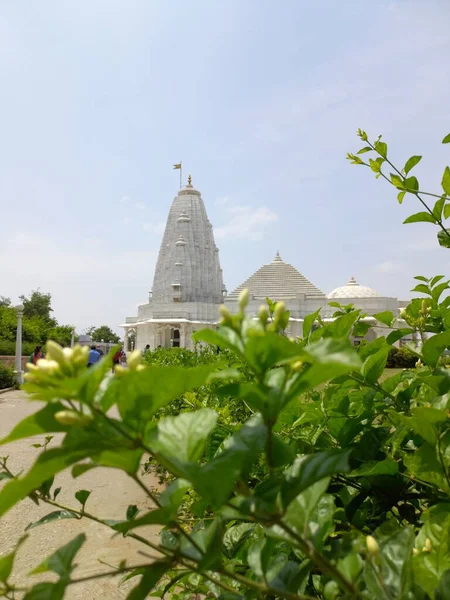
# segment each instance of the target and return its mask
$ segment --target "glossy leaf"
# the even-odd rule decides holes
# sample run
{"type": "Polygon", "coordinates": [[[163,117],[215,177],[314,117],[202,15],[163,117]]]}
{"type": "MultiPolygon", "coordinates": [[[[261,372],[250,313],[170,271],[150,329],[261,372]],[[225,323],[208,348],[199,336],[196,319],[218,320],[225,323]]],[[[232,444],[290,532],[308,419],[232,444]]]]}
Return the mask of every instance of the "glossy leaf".
{"type": "Polygon", "coordinates": [[[414,531],[410,528],[405,528],[395,533],[381,543],[381,551],[378,556],[379,567],[374,560],[366,560],[364,571],[364,578],[369,591],[377,600],[385,600],[388,598],[406,598],[411,587],[412,579],[411,572],[409,567],[412,557],[412,550],[414,543],[414,531]]]}
{"type": "Polygon", "coordinates": [[[406,162],[403,170],[404,170],[405,175],[407,175],[411,169],[419,163],[422,158],[422,156],[414,155],[409,158],[406,162]]]}
{"type": "Polygon", "coordinates": [[[388,326],[390,328],[394,320],[394,316],[392,312],[393,311],[382,311],[384,312],[377,313],[372,316],[377,319],[380,322],[388,326]]]}
{"type": "Polygon", "coordinates": [[[338,473],[347,473],[351,470],[349,464],[350,450],[331,450],[313,454],[296,459],[290,468],[285,472],[281,492],[283,503],[285,507],[299,494],[304,490],[318,481],[325,478],[338,473]]]}
{"type": "Polygon", "coordinates": [[[450,134],[447,135],[443,138],[442,143],[445,144],[450,143],[450,134]]]}
{"type": "Polygon", "coordinates": [[[423,222],[427,222],[436,223],[436,218],[432,215],[426,212],[419,212],[410,216],[402,222],[405,224],[423,222]]]}
{"type": "Polygon", "coordinates": [[[58,510],[50,513],[46,515],[37,521],[29,524],[25,529],[26,531],[45,524],[65,519],[78,519],[78,515],[75,513],[68,510],[58,510]]]}
{"type": "Polygon", "coordinates": [[[441,230],[437,233],[438,242],[440,246],[446,248],[450,248],[450,229],[446,229],[445,231],[441,230]]]}
{"type": "Polygon", "coordinates": [[[422,284],[418,284],[418,285],[414,287],[411,291],[413,292],[417,292],[422,293],[427,295],[431,295],[431,291],[429,287],[429,286],[422,284]]]}
{"type": "Polygon", "coordinates": [[[450,168],[446,165],[443,175],[441,183],[442,187],[444,191],[447,195],[450,195],[450,168]]]}
{"type": "Polygon", "coordinates": [[[149,440],[149,445],[152,450],[169,469],[176,474],[183,477],[183,464],[196,462],[200,459],[204,451],[208,437],[216,425],[217,415],[213,410],[205,408],[194,412],[182,413],[175,417],[168,417],[160,421],[156,429],[152,431],[149,440]]]}
{"type": "Polygon", "coordinates": [[[450,202],[448,202],[446,203],[443,209],[443,215],[444,219],[446,219],[450,218],[450,202]]]}
{"type": "Polygon", "coordinates": [[[410,328],[400,328],[390,332],[386,338],[386,342],[390,345],[392,345],[399,340],[406,336],[411,334],[414,331],[410,328]]]}
{"type": "Polygon", "coordinates": [[[364,463],[359,467],[351,472],[349,476],[356,477],[367,477],[383,475],[395,475],[399,472],[398,463],[395,461],[390,459],[386,459],[381,461],[368,461],[364,463]]]}
{"type": "Polygon", "coordinates": [[[52,571],[62,577],[69,577],[73,568],[73,561],[77,553],[86,540],[85,534],[79,534],[69,542],[55,551],[52,555],[46,558],[39,566],[32,570],[31,574],[37,574],[52,571]]]}
{"type": "Polygon", "coordinates": [[[440,220],[442,216],[443,210],[446,201],[446,197],[445,195],[436,201],[436,202],[433,209],[433,216],[434,216],[436,220],[440,220]]]}
{"type": "Polygon", "coordinates": [[[24,596],[24,600],[63,600],[68,581],[64,579],[62,579],[54,583],[46,582],[37,584],[32,587],[24,596]]]}
{"type": "Polygon", "coordinates": [[[374,354],[370,355],[365,361],[361,369],[361,373],[365,381],[372,383],[376,383],[383,372],[385,368],[388,356],[389,351],[387,346],[374,354]]]}
{"type": "Polygon", "coordinates": [[[431,337],[423,344],[422,348],[422,352],[425,362],[429,365],[433,367],[437,365],[439,359],[444,350],[450,347],[450,330],[449,330],[431,337]]]}
{"type": "Polygon", "coordinates": [[[86,490],[80,490],[75,493],[75,498],[79,501],[83,508],[84,509],[86,503],[91,493],[90,491],[86,490]]]}

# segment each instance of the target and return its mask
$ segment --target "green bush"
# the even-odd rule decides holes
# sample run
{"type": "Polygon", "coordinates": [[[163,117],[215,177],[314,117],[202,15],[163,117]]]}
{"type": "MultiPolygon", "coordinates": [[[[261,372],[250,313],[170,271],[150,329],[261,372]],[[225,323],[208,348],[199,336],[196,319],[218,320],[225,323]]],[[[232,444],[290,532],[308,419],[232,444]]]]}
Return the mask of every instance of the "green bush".
{"type": "Polygon", "coordinates": [[[15,384],[14,371],[12,368],[0,363],[0,389],[4,389],[14,387],[15,384]]]}
{"type": "Polygon", "coordinates": [[[418,358],[412,351],[407,348],[401,348],[391,347],[389,351],[388,358],[386,366],[389,368],[414,368],[418,358]]]}
{"type": "MultiPolygon", "coordinates": [[[[0,356],[15,356],[15,348],[16,344],[15,341],[0,340],[0,356]]],[[[32,342],[23,342],[22,349],[22,356],[29,356],[35,350],[36,344],[32,342]]]]}
{"type": "MultiPolygon", "coordinates": [[[[449,600],[450,581],[450,371],[439,366],[445,350],[450,347],[450,302],[447,296],[450,284],[439,275],[429,278],[420,275],[414,291],[421,293],[401,312],[405,327],[354,348],[348,339],[365,315],[349,306],[330,320],[319,319],[319,311],[304,318],[302,339],[291,340],[283,335],[289,315],[283,302],[274,304],[271,317],[263,308],[256,318],[245,313],[249,293],[241,293],[237,315],[222,307],[220,327],[195,332],[193,339],[212,348],[197,357],[186,351],[156,352],[143,365],[140,351],[128,356],[128,369],[119,366],[111,377],[112,354],[88,370],[86,348],[63,349],[51,341],[47,346],[47,359],[27,374],[26,392],[43,407],[25,418],[0,443],[46,434],[39,456],[27,473],[17,473],[0,456],[0,478],[9,480],[0,489],[0,517],[26,498],[49,507],[49,513],[26,527],[48,526],[61,519],[90,520],[134,540],[144,549],[133,565],[122,559],[105,574],[121,574],[134,585],[127,598],[145,600],[149,595],[184,600],[196,596],[228,600],[449,600]],[[122,469],[147,496],[138,506],[130,505],[119,521],[91,512],[88,490],[78,489],[74,499],[54,500],[61,490],[54,478],[69,467],[74,477],[96,467],[122,469]],[[383,378],[391,345],[412,334],[427,338],[417,352],[421,359],[417,367],[383,378]],[[161,472],[170,473],[171,483],[157,492],[139,475],[143,457],[150,455],[161,472]],[[162,527],[157,538],[145,534],[150,524],[162,527]],[[231,423],[225,427],[226,411],[233,413],[231,423]]],[[[87,536],[82,532],[35,567],[34,574],[52,572],[59,578],[36,583],[24,598],[62,598],[68,585],[100,576],[98,572],[78,578],[74,561],[87,536]]],[[[415,177],[405,177],[421,157],[411,157],[402,169],[389,162],[390,177],[381,172],[389,149],[380,139],[372,143],[364,132],[358,133],[367,145],[349,158],[383,176],[404,194],[418,195],[419,184],[415,177]],[[367,151],[378,157],[364,162],[367,151]]],[[[450,170],[447,166],[442,183],[445,196],[438,198],[433,209],[420,197],[428,212],[412,216],[409,222],[435,221],[441,248],[450,248],[450,237],[441,220],[450,217],[450,170]]],[[[25,590],[14,582],[13,560],[24,538],[20,538],[13,553],[0,557],[0,595],[12,599],[25,590]]],[[[402,365],[412,359],[404,349],[390,353],[402,365]]],[[[385,310],[383,320],[392,324],[396,315],[385,310]]]]}

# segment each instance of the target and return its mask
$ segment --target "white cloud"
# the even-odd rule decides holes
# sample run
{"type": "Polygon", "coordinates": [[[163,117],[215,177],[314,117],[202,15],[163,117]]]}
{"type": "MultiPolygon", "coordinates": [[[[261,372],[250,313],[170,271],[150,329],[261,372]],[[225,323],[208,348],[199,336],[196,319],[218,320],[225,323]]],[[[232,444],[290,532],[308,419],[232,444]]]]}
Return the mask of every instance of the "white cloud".
{"type": "Polygon", "coordinates": [[[144,231],[151,232],[160,235],[164,233],[166,224],[164,221],[160,221],[155,223],[145,222],[142,225],[144,231]]]}
{"type": "Polygon", "coordinates": [[[266,231],[269,224],[278,220],[278,215],[274,212],[264,206],[256,208],[245,206],[234,205],[226,207],[229,219],[228,223],[215,229],[215,237],[218,239],[230,238],[228,239],[244,239],[250,241],[259,241],[263,239],[266,231]]]}
{"type": "Polygon", "coordinates": [[[376,272],[383,273],[397,273],[401,271],[402,267],[400,264],[390,261],[385,261],[375,266],[374,269],[376,272]]]}

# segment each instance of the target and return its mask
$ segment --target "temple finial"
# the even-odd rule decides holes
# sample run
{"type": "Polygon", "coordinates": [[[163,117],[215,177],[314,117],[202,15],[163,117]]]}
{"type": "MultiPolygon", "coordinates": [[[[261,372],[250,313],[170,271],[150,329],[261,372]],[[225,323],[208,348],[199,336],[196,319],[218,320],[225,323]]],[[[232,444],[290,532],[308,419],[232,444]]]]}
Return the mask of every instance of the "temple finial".
{"type": "Polygon", "coordinates": [[[188,180],[188,185],[192,185],[192,178],[190,173],[188,176],[187,182],[188,180]]]}

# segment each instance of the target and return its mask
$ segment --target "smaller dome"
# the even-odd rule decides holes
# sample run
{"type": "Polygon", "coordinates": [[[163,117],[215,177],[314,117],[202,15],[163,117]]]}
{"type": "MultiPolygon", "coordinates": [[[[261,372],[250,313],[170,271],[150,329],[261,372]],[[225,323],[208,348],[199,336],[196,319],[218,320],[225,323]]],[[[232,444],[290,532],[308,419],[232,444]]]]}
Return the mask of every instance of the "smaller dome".
{"type": "Polygon", "coordinates": [[[380,294],[371,288],[367,286],[360,285],[353,276],[346,285],[339,287],[335,289],[328,294],[328,299],[337,299],[360,298],[367,298],[380,297],[380,294]]]}
{"type": "Polygon", "coordinates": [[[185,246],[186,244],[186,242],[183,236],[181,235],[180,235],[178,240],[175,243],[176,246],[185,246]]]}

